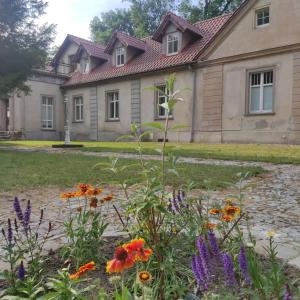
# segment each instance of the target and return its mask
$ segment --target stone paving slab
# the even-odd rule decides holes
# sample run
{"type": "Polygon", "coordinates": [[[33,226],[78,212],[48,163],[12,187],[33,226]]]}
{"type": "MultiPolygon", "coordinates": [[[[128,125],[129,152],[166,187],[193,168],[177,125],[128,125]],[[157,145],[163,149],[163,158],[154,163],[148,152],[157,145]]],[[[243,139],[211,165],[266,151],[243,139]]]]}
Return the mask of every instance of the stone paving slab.
{"type": "MultiPolygon", "coordinates": [[[[278,248],[279,256],[284,259],[289,263],[300,268],[300,165],[276,165],[268,163],[214,160],[210,159],[188,158],[179,158],[180,162],[199,164],[249,166],[259,166],[265,169],[268,173],[258,177],[249,179],[243,183],[244,205],[246,210],[249,214],[251,231],[257,242],[257,251],[262,253],[267,240],[266,232],[271,231],[275,231],[275,240],[278,244],[278,248]]],[[[59,199],[58,196],[62,190],[57,188],[42,188],[44,189],[21,191],[18,196],[25,199],[32,199],[34,203],[39,203],[39,209],[43,207],[46,211],[45,215],[55,223],[64,220],[65,207],[59,199]]],[[[134,154],[129,154],[94,152],[83,152],[75,150],[69,151],[63,149],[35,148],[24,148],[0,147],[0,149],[5,149],[11,151],[17,151],[61,153],[71,153],[81,155],[104,157],[116,156],[122,158],[128,158],[133,159],[138,157],[134,154]]],[[[12,200],[14,195],[10,192],[0,194],[0,225],[6,222],[6,220],[12,213],[12,200]]],[[[115,235],[122,234],[118,219],[113,209],[108,212],[111,215],[112,223],[108,230],[108,235],[115,235]]],[[[224,200],[224,194],[238,194],[238,186],[229,189],[220,191],[215,191],[211,193],[211,199],[216,202],[220,202],[224,200]]],[[[52,245],[62,245],[65,241],[61,235],[63,226],[59,226],[53,238],[52,245]]],[[[122,194],[115,186],[108,186],[107,189],[111,189],[116,196],[116,202],[123,201],[122,194]]],[[[144,155],[145,159],[157,161],[158,157],[153,155],[144,155]]],[[[242,224],[245,234],[247,233],[245,224],[242,224]]],[[[192,194],[198,193],[199,194],[204,191],[196,191],[192,194]]]]}

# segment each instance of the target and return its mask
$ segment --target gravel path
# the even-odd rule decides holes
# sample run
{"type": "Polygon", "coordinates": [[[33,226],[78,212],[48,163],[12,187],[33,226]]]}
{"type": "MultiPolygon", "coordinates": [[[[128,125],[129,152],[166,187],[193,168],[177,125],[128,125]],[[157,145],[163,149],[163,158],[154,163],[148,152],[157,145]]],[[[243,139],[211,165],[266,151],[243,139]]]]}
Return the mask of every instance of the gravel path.
{"type": "MultiPolygon", "coordinates": [[[[262,176],[250,179],[243,183],[244,202],[246,209],[249,213],[252,232],[257,241],[256,251],[263,253],[263,248],[267,243],[266,233],[271,230],[275,232],[275,239],[278,243],[278,255],[289,263],[300,268],[300,165],[276,165],[268,163],[231,161],[191,158],[180,158],[180,162],[196,164],[255,166],[260,166],[269,172],[262,176]]],[[[57,188],[46,188],[42,190],[32,190],[22,191],[18,194],[21,198],[30,199],[34,202],[38,201],[40,206],[33,214],[38,216],[38,211],[41,206],[46,208],[48,217],[58,224],[62,223],[65,217],[65,204],[58,199],[58,196],[61,191],[57,188]]],[[[133,159],[137,157],[135,154],[126,154],[95,152],[84,152],[77,150],[70,151],[62,149],[36,148],[24,148],[0,147],[3,149],[11,151],[63,153],[70,153],[81,155],[104,157],[114,156],[133,159]]],[[[0,223],[3,223],[12,212],[10,208],[12,203],[12,192],[0,194],[1,199],[0,206],[0,223]]],[[[53,249],[64,243],[65,239],[62,233],[62,226],[57,226],[52,237],[52,240],[48,247],[53,249]]],[[[120,226],[118,226],[117,218],[111,206],[107,208],[107,213],[115,220],[109,228],[106,235],[115,235],[120,234],[120,226]]],[[[222,201],[225,194],[236,194],[238,190],[234,188],[221,191],[216,191],[211,194],[212,201],[222,201]]],[[[122,199],[121,192],[118,188],[109,185],[106,190],[112,190],[118,199],[122,199]]],[[[158,156],[148,155],[144,155],[145,159],[153,160],[157,160],[158,156]]]]}

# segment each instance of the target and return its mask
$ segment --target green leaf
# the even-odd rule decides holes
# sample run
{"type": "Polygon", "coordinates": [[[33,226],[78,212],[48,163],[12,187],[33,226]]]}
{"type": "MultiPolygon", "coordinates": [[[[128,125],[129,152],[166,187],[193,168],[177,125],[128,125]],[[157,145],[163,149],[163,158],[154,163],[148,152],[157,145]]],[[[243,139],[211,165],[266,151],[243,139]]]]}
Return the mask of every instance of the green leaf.
{"type": "Polygon", "coordinates": [[[182,125],[179,124],[177,125],[172,126],[169,130],[171,131],[175,130],[173,131],[180,129],[190,128],[192,126],[182,125]]]}
{"type": "Polygon", "coordinates": [[[164,129],[164,128],[162,124],[157,122],[148,122],[150,123],[145,123],[141,125],[144,127],[149,127],[161,130],[162,132],[164,129]]]}
{"type": "Polygon", "coordinates": [[[116,139],[116,143],[117,142],[121,140],[128,139],[134,139],[137,137],[130,135],[123,135],[119,137],[116,139]]]}

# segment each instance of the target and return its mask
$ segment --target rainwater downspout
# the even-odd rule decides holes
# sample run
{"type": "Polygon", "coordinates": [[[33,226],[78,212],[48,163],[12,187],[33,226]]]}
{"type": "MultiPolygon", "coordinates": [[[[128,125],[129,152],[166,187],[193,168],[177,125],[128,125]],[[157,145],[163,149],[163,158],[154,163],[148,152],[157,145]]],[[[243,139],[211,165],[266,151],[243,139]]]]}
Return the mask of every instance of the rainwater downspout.
{"type": "Polygon", "coordinates": [[[196,116],[196,111],[197,87],[197,70],[192,68],[192,66],[189,66],[190,71],[191,69],[193,79],[192,98],[192,110],[191,127],[191,133],[190,142],[193,143],[194,141],[195,122],[196,116]]]}

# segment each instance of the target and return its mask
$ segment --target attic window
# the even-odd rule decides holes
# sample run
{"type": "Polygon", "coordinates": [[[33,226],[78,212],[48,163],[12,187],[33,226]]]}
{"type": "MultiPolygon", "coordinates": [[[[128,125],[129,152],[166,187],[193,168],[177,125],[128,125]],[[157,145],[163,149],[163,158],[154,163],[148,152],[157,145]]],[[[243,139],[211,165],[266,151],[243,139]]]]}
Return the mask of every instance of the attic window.
{"type": "Polygon", "coordinates": [[[265,7],[265,8],[260,9],[256,11],[256,26],[259,27],[268,25],[270,22],[270,9],[269,7],[265,7]]]}
{"type": "Polygon", "coordinates": [[[167,54],[169,55],[173,55],[178,53],[179,47],[179,34],[178,32],[174,32],[167,35],[167,54]]]}
{"type": "Polygon", "coordinates": [[[116,66],[123,66],[125,63],[125,51],[124,47],[119,47],[121,48],[117,48],[116,51],[116,66]]]}

